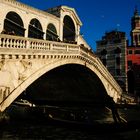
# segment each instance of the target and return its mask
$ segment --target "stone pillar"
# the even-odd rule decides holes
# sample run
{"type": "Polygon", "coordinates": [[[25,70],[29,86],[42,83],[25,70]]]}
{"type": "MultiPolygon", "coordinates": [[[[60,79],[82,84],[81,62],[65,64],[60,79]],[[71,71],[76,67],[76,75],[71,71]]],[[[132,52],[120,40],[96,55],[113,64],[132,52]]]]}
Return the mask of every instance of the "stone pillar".
{"type": "MultiPolygon", "coordinates": [[[[5,11],[2,10],[0,14],[0,34],[3,30],[4,26],[4,20],[6,15],[4,14],[6,13],[2,13],[5,11]]],[[[3,5],[0,5],[0,9],[5,9],[1,6],[3,5]]]]}
{"type": "Polygon", "coordinates": [[[79,42],[80,32],[80,25],[77,25],[76,38],[75,40],[78,42],[79,42]]]}
{"type": "Polygon", "coordinates": [[[62,12],[60,10],[60,16],[61,14],[60,19],[59,32],[59,36],[61,41],[63,41],[63,22],[64,16],[62,12]]]}

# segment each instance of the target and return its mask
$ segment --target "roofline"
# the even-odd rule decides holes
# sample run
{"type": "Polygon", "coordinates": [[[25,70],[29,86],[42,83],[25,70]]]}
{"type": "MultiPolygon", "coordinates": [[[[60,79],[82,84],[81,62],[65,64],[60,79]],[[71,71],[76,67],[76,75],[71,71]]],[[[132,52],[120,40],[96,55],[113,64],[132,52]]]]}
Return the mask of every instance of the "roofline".
{"type": "Polygon", "coordinates": [[[33,12],[39,12],[37,13],[41,14],[45,16],[49,16],[58,20],[60,19],[58,17],[54,15],[44,11],[40,9],[34,7],[21,2],[16,0],[0,0],[1,1],[4,3],[16,6],[19,8],[19,7],[22,8],[29,10],[31,10],[33,12]]]}

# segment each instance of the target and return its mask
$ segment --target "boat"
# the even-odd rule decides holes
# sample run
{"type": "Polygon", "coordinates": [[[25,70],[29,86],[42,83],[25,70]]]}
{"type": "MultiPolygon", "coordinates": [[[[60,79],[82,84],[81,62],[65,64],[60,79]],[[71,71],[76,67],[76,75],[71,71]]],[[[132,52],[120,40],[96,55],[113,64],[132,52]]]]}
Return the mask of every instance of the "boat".
{"type": "Polygon", "coordinates": [[[35,104],[31,103],[27,100],[21,99],[15,101],[11,104],[15,105],[24,106],[35,107],[35,104]]]}
{"type": "Polygon", "coordinates": [[[93,124],[91,124],[85,121],[81,121],[77,120],[67,119],[56,117],[51,114],[48,114],[48,120],[52,122],[53,124],[57,125],[66,126],[74,128],[78,127],[79,129],[79,127],[82,128],[89,128],[93,127],[93,124]]]}
{"type": "Polygon", "coordinates": [[[54,125],[55,125],[68,128],[74,130],[72,129],[81,130],[85,132],[86,130],[89,134],[91,131],[92,135],[94,132],[95,134],[100,133],[98,134],[105,133],[121,133],[126,132],[135,131],[140,129],[140,122],[136,121],[132,121],[125,123],[124,122],[120,123],[100,123],[95,121],[95,122],[90,123],[90,122],[74,120],[63,119],[56,117],[51,114],[49,114],[49,119],[51,120],[51,124],[54,125]]]}
{"type": "Polygon", "coordinates": [[[81,107],[80,110],[63,107],[58,107],[48,106],[50,107],[46,107],[46,111],[44,113],[46,117],[49,121],[52,124],[50,125],[55,125],[68,128],[77,129],[94,133],[108,133],[106,132],[118,133],[130,131],[132,130],[132,131],[140,128],[140,122],[135,121],[125,122],[125,121],[118,123],[114,123],[114,121],[110,122],[112,123],[105,122],[101,122],[101,120],[91,120],[92,117],[88,116],[87,115],[87,110],[81,110],[81,107]]]}

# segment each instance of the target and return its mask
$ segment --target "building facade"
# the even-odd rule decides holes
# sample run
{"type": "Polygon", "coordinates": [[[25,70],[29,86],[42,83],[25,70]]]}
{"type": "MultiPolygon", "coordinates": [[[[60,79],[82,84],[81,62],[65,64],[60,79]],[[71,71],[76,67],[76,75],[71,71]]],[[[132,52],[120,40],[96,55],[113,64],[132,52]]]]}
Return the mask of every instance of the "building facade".
{"type": "Polygon", "coordinates": [[[116,31],[115,30],[107,33],[105,33],[105,37],[104,35],[101,40],[97,41],[96,44],[97,49],[96,53],[102,61],[109,71],[114,77],[118,82],[123,89],[125,92],[125,90],[128,91],[129,94],[136,95],[140,96],[140,16],[136,7],[134,13],[134,14],[131,19],[131,29],[130,33],[131,39],[131,45],[128,45],[126,37],[124,32],[116,31]]]}
{"type": "Polygon", "coordinates": [[[130,31],[131,39],[131,45],[127,47],[127,58],[128,68],[127,66],[128,72],[128,92],[132,94],[135,94],[140,96],[140,16],[138,12],[137,7],[134,12],[134,15],[132,16],[131,23],[131,33],[130,31]]]}
{"type": "Polygon", "coordinates": [[[96,53],[102,61],[105,66],[106,66],[109,71],[114,77],[116,80],[120,85],[124,91],[127,91],[127,70],[126,72],[127,62],[126,57],[127,41],[126,36],[124,32],[116,31],[118,30],[115,30],[105,33],[105,36],[102,37],[102,39],[96,42],[96,49],[97,47],[96,53]]]}

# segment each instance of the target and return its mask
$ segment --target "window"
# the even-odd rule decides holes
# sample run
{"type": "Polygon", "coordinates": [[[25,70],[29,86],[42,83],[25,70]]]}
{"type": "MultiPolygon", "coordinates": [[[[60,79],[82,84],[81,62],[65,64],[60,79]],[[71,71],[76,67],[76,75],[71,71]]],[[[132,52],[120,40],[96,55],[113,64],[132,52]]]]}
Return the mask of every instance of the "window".
{"type": "Polygon", "coordinates": [[[138,36],[136,34],[134,37],[135,42],[137,43],[138,41],[138,36]]]}
{"type": "Polygon", "coordinates": [[[132,50],[128,50],[128,54],[132,54],[134,52],[132,50]]]}
{"type": "Polygon", "coordinates": [[[121,39],[116,39],[112,42],[117,43],[121,43],[121,39]]]}
{"type": "Polygon", "coordinates": [[[106,45],[107,43],[107,41],[101,41],[100,44],[102,45],[106,45]]]}
{"type": "Polygon", "coordinates": [[[101,55],[106,55],[107,54],[107,50],[105,49],[104,48],[101,52],[101,55]]]}
{"type": "Polygon", "coordinates": [[[116,75],[120,75],[120,69],[116,69],[116,75]]]}
{"type": "Polygon", "coordinates": [[[135,54],[140,54],[140,50],[135,50],[135,54]]]}
{"type": "Polygon", "coordinates": [[[132,61],[130,60],[126,63],[128,63],[128,66],[132,66],[132,61]]]}
{"type": "Polygon", "coordinates": [[[121,53],[121,49],[118,47],[114,50],[115,54],[120,54],[121,53]]]}
{"type": "Polygon", "coordinates": [[[119,65],[120,65],[120,57],[116,57],[116,64],[119,65]]]}

